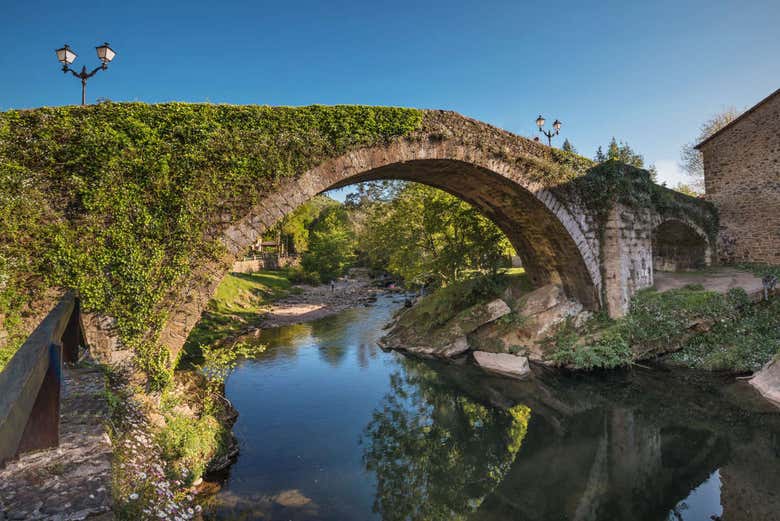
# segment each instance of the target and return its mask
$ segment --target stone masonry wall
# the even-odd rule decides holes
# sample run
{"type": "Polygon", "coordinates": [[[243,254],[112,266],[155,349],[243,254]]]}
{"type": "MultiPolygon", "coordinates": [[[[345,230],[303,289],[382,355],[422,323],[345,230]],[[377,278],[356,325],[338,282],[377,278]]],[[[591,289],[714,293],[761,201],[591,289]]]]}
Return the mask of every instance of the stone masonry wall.
{"type": "Polygon", "coordinates": [[[713,202],[719,210],[721,226],[718,249],[722,262],[730,263],[747,261],[774,264],[780,264],[780,89],[723,131],[701,145],[704,161],[706,197],[713,202]]]}
{"type": "Polygon", "coordinates": [[[618,204],[612,209],[605,227],[602,257],[604,279],[605,304],[610,317],[622,317],[628,309],[631,298],[637,290],[653,285],[653,263],[652,238],[653,222],[655,215],[648,210],[637,210],[618,204]]]}

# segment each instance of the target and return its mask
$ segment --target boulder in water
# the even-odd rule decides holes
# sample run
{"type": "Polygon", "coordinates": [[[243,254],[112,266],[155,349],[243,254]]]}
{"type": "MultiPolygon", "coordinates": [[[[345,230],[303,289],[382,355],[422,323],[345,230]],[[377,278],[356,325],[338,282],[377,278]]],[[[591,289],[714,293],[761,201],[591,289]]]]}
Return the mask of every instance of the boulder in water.
{"type": "Polygon", "coordinates": [[[481,351],[475,351],[473,354],[476,363],[486,371],[502,375],[520,379],[527,378],[530,374],[529,362],[527,357],[504,353],[493,353],[481,351]]]}

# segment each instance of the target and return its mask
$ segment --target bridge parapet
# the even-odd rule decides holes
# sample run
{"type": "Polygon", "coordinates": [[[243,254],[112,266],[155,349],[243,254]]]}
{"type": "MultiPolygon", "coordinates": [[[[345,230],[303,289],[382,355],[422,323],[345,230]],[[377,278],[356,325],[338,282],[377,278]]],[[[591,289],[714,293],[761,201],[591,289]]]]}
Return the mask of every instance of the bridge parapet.
{"type": "Polygon", "coordinates": [[[63,358],[68,362],[76,362],[78,358],[78,347],[84,343],[79,304],[72,294],[68,293],[59,302],[33,332],[0,374],[0,446],[0,465],[22,453],[57,446],[59,442],[60,398],[63,358]]]}

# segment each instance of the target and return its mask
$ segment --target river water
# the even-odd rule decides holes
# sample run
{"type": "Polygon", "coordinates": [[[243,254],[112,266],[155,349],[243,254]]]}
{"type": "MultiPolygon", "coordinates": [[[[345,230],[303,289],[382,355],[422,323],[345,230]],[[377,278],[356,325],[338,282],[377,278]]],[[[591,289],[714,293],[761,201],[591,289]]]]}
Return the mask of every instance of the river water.
{"type": "Polygon", "coordinates": [[[470,365],[414,359],[380,350],[375,343],[400,301],[383,295],[374,306],[347,311],[312,323],[264,331],[260,341],[269,347],[259,357],[242,362],[227,380],[226,393],[241,414],[234,428],[242,450],[234,465],[220,479],[223,489],[204,503],[207,520],[430,521],[461,520],[616,520],[755,521],[780,519],[780,415],[744,384],[725,377],[656,368],[583,376],[567,376],[537,369],[534,379],[522,382],[491,376],[470,365]]]}

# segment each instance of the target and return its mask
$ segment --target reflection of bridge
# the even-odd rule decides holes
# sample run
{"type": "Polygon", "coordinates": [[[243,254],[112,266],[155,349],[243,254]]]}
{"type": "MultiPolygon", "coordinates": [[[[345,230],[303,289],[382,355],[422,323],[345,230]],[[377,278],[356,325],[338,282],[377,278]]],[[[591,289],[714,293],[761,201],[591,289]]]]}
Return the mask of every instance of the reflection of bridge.
{"type": "Polygon", "coordinates": [[[677,376],[639,371],[614,376],[610,381],[575,383],[548,374],[532,382],[516,382],[437,363],[436,368],[445,378],[475,400],[505,409],[521,402],[531,408],[531,418],[521,451],[497,488],[484,501],[473,518],[482,521],[510,519],[547,520],[633,519],[638,521],[667,519],[668,513],[716,470],[720,473],[720,502],[723,508],[722,519],[733,521],[767,521],[775,519],[780,500],[776,493],[780,480],[780,418],[774,414],[754,414],[746,422],[743,408],[752,401],[748,394],[741,396],[739,383],[711,395],[696,385],[687,398],[677,376]]]}

